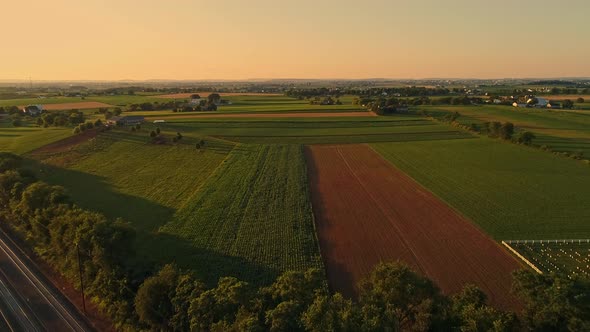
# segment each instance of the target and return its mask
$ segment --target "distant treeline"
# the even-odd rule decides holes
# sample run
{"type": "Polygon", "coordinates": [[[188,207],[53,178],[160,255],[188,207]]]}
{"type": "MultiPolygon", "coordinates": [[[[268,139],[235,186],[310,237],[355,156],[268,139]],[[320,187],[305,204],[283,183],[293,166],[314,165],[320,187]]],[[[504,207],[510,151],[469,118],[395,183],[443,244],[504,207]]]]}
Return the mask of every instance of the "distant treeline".
{"type": "Polygon", "coordinates": [[[450,94],[451,90],[444,88],[433,88],[425,87],[407,86],[409,87],[373,88],[366,89],[356,88],[293,88],[285,91],[286,96],[302,99],[308,99],[314,97],[331,96],[338,97],[344,95],[354,95],[364,97],[391,96],[403,97],[416,96],[442,96],[450,94]]]}

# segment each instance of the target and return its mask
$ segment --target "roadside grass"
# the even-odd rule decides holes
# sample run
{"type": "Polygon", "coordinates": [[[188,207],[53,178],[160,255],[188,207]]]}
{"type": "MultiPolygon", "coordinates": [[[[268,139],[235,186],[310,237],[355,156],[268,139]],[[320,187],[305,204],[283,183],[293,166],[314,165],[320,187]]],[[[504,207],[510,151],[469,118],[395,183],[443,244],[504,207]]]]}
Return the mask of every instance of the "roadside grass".
{"type": "Polygon", "coordinates": [[[381,155],[474,222],[496,239],[521,239],[590,238],[590,209],[590,169],[585,165],[534,149],[482,137],[478,139],[398,143],[381,143],[372,145],[381,155]]]}

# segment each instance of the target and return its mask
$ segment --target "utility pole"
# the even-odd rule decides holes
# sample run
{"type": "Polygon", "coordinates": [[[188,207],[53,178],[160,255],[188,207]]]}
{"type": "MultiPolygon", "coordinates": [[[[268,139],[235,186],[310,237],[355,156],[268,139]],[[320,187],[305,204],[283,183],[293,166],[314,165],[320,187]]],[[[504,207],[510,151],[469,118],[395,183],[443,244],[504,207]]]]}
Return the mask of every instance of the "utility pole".
{"type": "Polygon", "coordinates": [[[85,301],[84,286],[82,274],[81,257],[80,253],[79,244],[76,244],[78,260],[79,270],[79,275],[81,288],[82,296],[82,302],[83,306],[84,314],[87,315],[85,301]]]}

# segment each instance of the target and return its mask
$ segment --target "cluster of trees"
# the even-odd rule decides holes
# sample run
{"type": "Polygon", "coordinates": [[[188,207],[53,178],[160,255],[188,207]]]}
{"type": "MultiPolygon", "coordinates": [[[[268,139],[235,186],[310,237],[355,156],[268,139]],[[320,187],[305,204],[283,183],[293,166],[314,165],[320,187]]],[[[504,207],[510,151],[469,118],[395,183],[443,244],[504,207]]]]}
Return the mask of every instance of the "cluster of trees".
{"type": "Polygon", "coordinates": [[[143,281],[129,270],[129,259],[133,259],[133,240],[135,236],[134,230],[121,220],[109,220],[100,214],[84,210],[72,204],[62,187],[49,185],[36,179],[32,172],[26,169],[22,158],[6,153],[0,153],[0,220],[4,226],[8,226],[17,233],[31,246],[38,256],[46,261],[71,281],[78,285],[82,277],[86,291],[109,316],[121,323],[128,323],[133,321],[134,314],[133,301],[135,294],[131,285],[143,281]],[[78,253],[83,263],[78,267],[78,253]]]}
{"type": "Polygon", "coordinates": [[[103,124],[102,120],[98,119],[93,122],[89,121],[80,124],[74,128],[73,132],[74,134],[78,134],[94,128],[100,128],[104,125],[103,124]]]}
{"type": "Polygon", "coordinates": [[[371,111],[379,115],[393,114],[398,112],[399,107],[407,107],[408,100],[403,100],[398,98],[392,97],[388,98],[380,97],[375,99],[371,98],[364,97],[362,98],[355,98],[352,104],[364,106],[371,111]]]}
{"type": "Polygon", "coordinates": [[[130,104],[126,110],[132,112],[137,111],[152,111],[165,110],[176,109],[182,106],[185,103],[181,101],[169,101],[165,102],[145,102],[137,104],[130,104]]]}
{"type": "Polygon", "coordinates": [[[522,300],[525,309],[520,317],[513,313],[500,310],[488,305],[485,293],[473,285],[468,285],[460,292],[450,297],[443,294],[432,281],[414,272],[405,265],[398,263],[381,263],[359,285],[359,295],[356,301],[344,298],[341,294],[330,294],[320,271],[311,269],[305,272],[287,272],[280,276],[270,286],[255,288],[244,282],[232,277],[221,278],[215,288],[208,289],[190,274],[182,272],[172,265],[166,265],[158,272],[145,280],[139,288],[134,302],[139,323],[152,330],[203,331],[396,331],[402,330],[425,331],[431,330],[458,331],[518,331],[523,330],[546,331],[583,331],[590,328],[590,284],[588,280],[562,278],[557,276],[539,275],[530,271],[519,271],[514,274],[513,292],[522,300]]]}
{"type": "Polygon", "coordinates": [[[488,122],[484,124],[487,131],[488,136],[494,138],[500,138],[504,140],[511,140],[514,133],[514,127],[513,123],[509,122],[499,123],[501,122],[488,122]]]}
{"type": "Polygon", "coordinates": [[[439,98],[437,99],[433,99],[430,104],[433,105],[467,105],[480,104],[484,103],[484,100],[480,97],[462,96],[452,97],[448,96],[446,97],[439,98]]]}
{"type": "Polygon", "coordinates": [[[16,114],[21,113],[21,110],[16,106],[0,106],[0,114],[16,114]]]}
{"type": "Polygon", "coordinates": [[[108,108],[99,108],[98,113],[104,115],[105,120],[107,120],[113,117],[114,116],[118,116],[122,113],[122,109],[120,107],[116,107],[112,109],[112,110],[108,108]]]}
{"type": "Polygon", "coordinates": [[[310,105],[342,105],[342,103],[339,98],[334,98],[331,96],[326,96],[323,98],[317,96],[312,99],[309,100],[310,105]]]}
{"type": "Polygon", "coordinates": [[[81,111],[77,110],[72,110],[65,112],[49,112],[43,113],[41,117],[37,118],[37,125],[44,127],[57,126],[55,127],[61,126],[78,125],[84,123],[85,119],[84,115],[81,111]]]}
{"type": "Polygon", "coordinates": [[[418,96],[422,97],[431,96],[442,96],[450,94],[452,92],[449,89],[440,87],[427,87],[408,86],[404,87],[375,88],[365,89],[345,89],[342,93],[347,94],[357,95],[363,97],[394,96],[401,97],[418,96]]]}

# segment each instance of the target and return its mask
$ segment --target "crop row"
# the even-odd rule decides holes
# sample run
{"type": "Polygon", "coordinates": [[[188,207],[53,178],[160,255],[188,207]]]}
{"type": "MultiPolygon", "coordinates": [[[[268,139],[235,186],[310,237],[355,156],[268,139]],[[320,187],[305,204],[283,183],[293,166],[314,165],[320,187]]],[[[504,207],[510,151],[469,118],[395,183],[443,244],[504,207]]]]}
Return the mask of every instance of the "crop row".
{"type": "Polygon", "coordinates": [[[578,275],[586,277],[590,277],[590,246],[586,243],[582,244],[574,243],[527,243],[511,244],[511,246],[538,268],[545,273],[563,273],[570,277],[578,275]]]}
{"type": "Polygon", "coordinates": [[[307,178],[301,146],[293,145],[258,146],[238,145],[222,165],[205,184],[176,215],[173,221],[161,228],[162,232],[178,236],[207,253],[201,256],[210,269],[204,279],[213,280],[226,273],[231,273],[244,279],[258,283],[264,283],[271,280],[276,274],[286,270],[301,270],[322,265],[314,229],[310,202],[308,196],[307,178]],[[229,256],[232,261],[232,267],[224,263],[229,256]]]}

